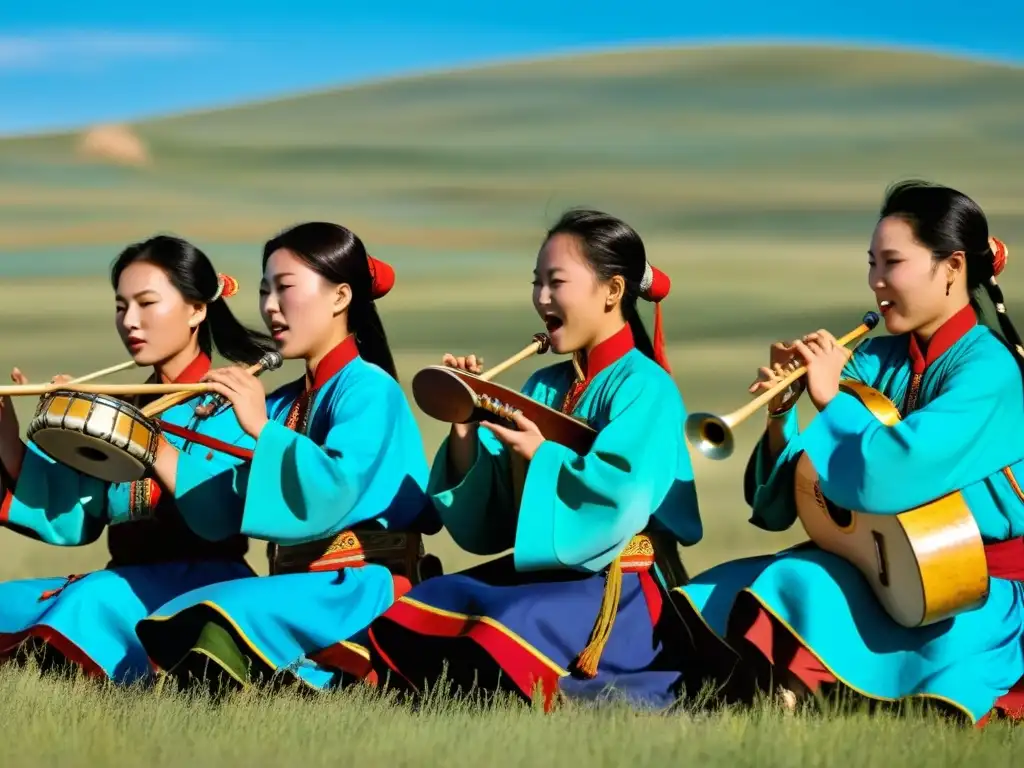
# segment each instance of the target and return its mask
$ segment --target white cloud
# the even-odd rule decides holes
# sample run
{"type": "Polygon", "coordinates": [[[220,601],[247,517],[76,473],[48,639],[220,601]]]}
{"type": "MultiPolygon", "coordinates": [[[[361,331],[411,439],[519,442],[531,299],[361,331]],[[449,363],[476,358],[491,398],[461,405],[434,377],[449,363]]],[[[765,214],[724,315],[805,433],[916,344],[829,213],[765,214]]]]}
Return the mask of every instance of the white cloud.
{"type": "Polygon", "coordinates": [[[131,59],[176,57],[197,51],[206,46],[205,40],[195,36],[128,32],[88,31],[67,31],[38,34],[6,35],[0,34],[0,70],[12,70],[93,69],[100,65],[131,59]]]}

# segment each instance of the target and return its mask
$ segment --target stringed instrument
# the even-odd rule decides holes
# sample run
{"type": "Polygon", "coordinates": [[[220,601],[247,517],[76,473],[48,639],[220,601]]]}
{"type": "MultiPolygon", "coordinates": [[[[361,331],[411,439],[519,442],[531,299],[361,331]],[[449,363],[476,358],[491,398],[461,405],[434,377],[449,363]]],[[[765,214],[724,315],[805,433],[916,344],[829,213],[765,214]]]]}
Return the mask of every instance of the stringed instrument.
{"type": "MultiPolygon", "coordinates": [[[[986,600],[989,590],[989,575],[983,541],[977,524],[961,492],[957,491],[915,508],[896,514],[876,514],[839,508],[821,493],[817,472],[806,453],[801,453],[797,462],[794,485],[794,495],[798,518],[812,541],[819,547],[848,561],[862,573],[889,616],[900,625],[911,628],[929,625],[976,607],[986,600]]],[[[839,391],[855,396],[884,426],[891,427],[901,421],[900,412],[893,402],[876,389],[852,380],[842,380],[839,391]]]]}
{"type": "Polygon", "coordinates": [[[550,340],[544,333],[537,333],[532,343],[516,354],[483,373],[475,374],[447,366],[428,366],[417,372],[412,381],[413,396],[417,404],[427,415],[440,421],[453,424],[477,421],[490,421],[514,428],[511,416],[519,412],[535,424],[546,439],[562,444],[580,454],[588,453],[598,433],[585,422],[563,413],[528,397],[520,392],[492,381],[493,377],[532,355],[545,353],[550,348],[550,340]]]}

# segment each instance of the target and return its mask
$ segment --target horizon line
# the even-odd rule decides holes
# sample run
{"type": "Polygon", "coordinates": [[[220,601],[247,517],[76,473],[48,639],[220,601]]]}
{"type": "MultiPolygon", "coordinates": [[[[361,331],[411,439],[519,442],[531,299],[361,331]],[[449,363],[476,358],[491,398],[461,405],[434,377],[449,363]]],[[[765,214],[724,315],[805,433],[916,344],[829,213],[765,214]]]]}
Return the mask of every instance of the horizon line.
{"type": "Polygon", "coordinates": [[[778,36],[724,38],[674,38],[663,41],[555,48],[543,54],[524,54],[480,58],[466,63],[417,68],[347,81],[341,79],[336,85],[323,85],[278,92],[252,98],[228,99],[217,104],[173,111],[155,111],[124,118],[115,118],[75,123],[45,130],[18,130],[7,132],[0,129],[0,140],[60,137],[103,125],[138,125],[181,118],[187,118],[237,109],[262,106],[321,94],[346,92],[404,81],[411,81],[469,72],[595,56],[643,52],[743,48],[800,48],[868,52],[903,53],[1014,70],[1024,69],[1024,58],[1010,58],[987,55],[962,49],[893,42],[848,40],[835,38],[790,38],[778,36]]]}

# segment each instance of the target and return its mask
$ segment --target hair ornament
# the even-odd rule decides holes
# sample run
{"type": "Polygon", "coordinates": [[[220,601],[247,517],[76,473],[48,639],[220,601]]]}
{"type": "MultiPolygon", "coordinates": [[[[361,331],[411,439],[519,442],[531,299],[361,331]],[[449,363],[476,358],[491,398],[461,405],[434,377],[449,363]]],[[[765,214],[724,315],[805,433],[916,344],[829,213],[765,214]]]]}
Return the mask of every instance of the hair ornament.
{"type": "Polygon", "coordinates": [[[374,257],[367,255],[372,280],[371,295],[372,300],[376,300],[381,298],[388,294],[395,284],[395,271],[391,265],[374,257]]]}
{"type": "Polygon", "coordinates": [[[1007,263],[1008,255],[1008,248],[1002,241],[994,237],[989,237],[989,245],[993,255],[993,276],[998,276],[1004,269],[1007,263]]]}
{"type": "Polygon", "coordinates": [[[218,273],[218,282],[217,289],[213,297],[211,298],[209,303],[213,303],[219,299],[227,299],[237,294],[239,286],[238,281],[234,278],[224,273],[218,273]]]}

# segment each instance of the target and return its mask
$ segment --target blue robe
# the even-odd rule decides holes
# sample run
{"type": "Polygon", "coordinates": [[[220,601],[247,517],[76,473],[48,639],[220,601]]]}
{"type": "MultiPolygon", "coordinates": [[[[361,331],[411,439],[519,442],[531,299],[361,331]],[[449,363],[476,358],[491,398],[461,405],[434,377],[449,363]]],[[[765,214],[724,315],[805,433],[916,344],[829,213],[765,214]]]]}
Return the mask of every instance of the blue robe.
{"type": "MultiPolygon", "coordinates": [[[[801,451],[806,451],[819,474],[821,492],[840,507],[894,515],[960,489],[988,545],[1024,535],[1024,497],[1017,482],[1024,481],[1024,396],[1017,360],[987,327],[975,324],[969,307],[937,332],[928,346],[937,346],[915,385],[909,335],[878,337],[861,344],[846,367],[843,376],[876,388],[900,406],[916,389],[916,406],[894,427],[883,426],[854,396],[840,392],[800,433],[794,409],[786,415],[787,446],[773,463],[767,460],[765,438],[755,447],[748,469],[748,499],[752,504],[752,524],[769,531],[785,531],[797,521],[792,492],[795,465],[801,451]]],[[[723,563],[701,574],[677,591],[679,606],[695,633],[712,634],[730,651],[717,663],[720,674],[754,674],[753,668],[737,660],[747,656],[743,636],[752,615],[763,610],[819,662],[826,676],[873,701],[890,702],[913,697],[930,700],[978,721],[1024,676],[1024,588],[1016,579],[992,576],[990,593],[984,605],[929,626],[907,629],[890,619],[857,569],[839,557],[807,545],[770,555],[723,563]]],[[[693,664],[692,654],[679,663],[693,664]]]]}
{"type": "MultiPolygon", "coordinates": [[[[70,660],[90,674],[126,683],[148,678],[151,672],[146,654],[135,633],[135,625],[147,614],[175,596],[198,587],[253,575],[244,558],[248,542],[238,535],[236,520],[242,503],[198,490],[179,494],[176,500],[164,493],[154,502],[154,481],[148,478],[138,483],[108,484],[53,461],[29,442],[19,477],[0,514],[4,526],[57,546],[82,546],[95,542],[107,528],[111,562],[105,569],[82,575],[19,580],[0,584],[0,654],[9,658],[25,641],[40,643],[57,661],[70,660]]],[[[172,407],[157,418],[244,449],[253,443],[240,427],[232,410],[221,411],[205,419],[195,418],[194,409],[208,399],[200,397],[172,407]]],[[[166,433],[165,438],[180,451],[179,474],[195,478],[214,476],[239,460],[166,433]]]]}
{"type": "MultiPolygon", "coordinates": [[[[429,473],[420,434],[405,396],[398,383],[378,367],[355,357],[332,375],[325,374],[325,362],[317,372],[305,428],[285,426],[293,406],[306,392],[305,380],[294,381],[271,394],[267,401],[269,421],[258,437],[252,463],[215,479],[199,478],[197,483],[218,486],[214,494],[235,495],[244,501],[237,524],[245,535],[284,547],[319,541],[356,529],[435,532],[441,528],[423,491],[429,473]]],[[[344,672],[358,674],[352,665],[334,664],[320,655],[327,648],[345,652],[365,663],[366,649],[349,640],[392,604],[396,586],[391,569],[369,561],[363,566],[317,572],[294,572],[246,579],[189,591],[168,602],[139,624],[138,633],[155,665],[183,682],[198,677],[211,686],[243,686],[253,682],[303,683],[318,689],[337,683],[344,672]]]]}
{"type": "MultiPolygon", "coordinates": [[[[515,508],[507,449],[490,432],[480,428],[476,461],[459,483],[449,480],[446,438],[435,457],[428,490],[453,541],[475,555],[496,555],[511,547],[513,553],[460,573],[432,578],[413,588],[370,627],[371,657],[379,680],[414,691],[438,685],[511,691],[530,698],[539,687],[548,705],[556,693],[591,698],[611,688],[635,702],[661,706],[673,701],[679,673],[661,662],[673,631],[662,610],[667,580],[682,571],[676,544],[691,545],[701,540],[702,530],[689,455],[681,434],[685,407],[672,377],[633,347],[628,326],[609,342],[626,350],[595,349],[587,373],[582,395],[571,412],[597,430],[597,438],[585,456],[551,440],[542,443],[527,467],[519,508],[515,508]],[[601,606],[610,565],[620,553],[635,551],[639,533],[648,533],[657,554],[654,566],[623,570],[621,594],[612,627],[594,675],[580,672],[577,656],[586,647],[601,606]],[[675,575],[664,573],[674,560],[675,575]]],[[[522,390],[528,397],[559,410],[578,377],[573,361],[542,369],[531,376],[522,390]]]]}

